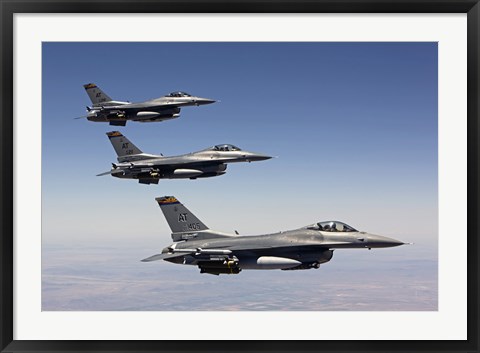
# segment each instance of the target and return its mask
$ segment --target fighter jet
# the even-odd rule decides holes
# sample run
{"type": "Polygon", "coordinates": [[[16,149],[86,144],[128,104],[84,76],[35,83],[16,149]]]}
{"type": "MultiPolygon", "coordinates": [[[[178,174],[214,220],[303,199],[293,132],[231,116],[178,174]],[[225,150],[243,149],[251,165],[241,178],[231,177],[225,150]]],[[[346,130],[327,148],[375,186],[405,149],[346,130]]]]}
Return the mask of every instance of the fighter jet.
{"type": "Polygon", "coordinates": [[[110,125],[121,126],[125,126],[128,120],[143,122],[156,122],[176,118],[180,116],[180,108],[184,106],[196,106],[214,103],[215,100],[193,96],[184,92],[173,92],[165,96],[150,100],[138,103],[133,103],[122,101],[115,101],[92,82],[83,86],[92,102],[92,107],[87,107],[88,114],[82,118],[86,117],[89,121],[100,122],[109,122],[110,125]]]}
{"type": "Polygon", "coordinates": [[[242,270],[261,269],[299,270],[316,269],[322,264],[331,261],[335,249],[355,248],[366,249],[391,247],[403,245],[403,242],[390,238],[359,231],[342,222],[334,221],[319,222],[298,229],[270,234],[251,236],[242,236],[214,231],[210,229],[173,196],[156,197],[156,199],[172,231],[173,244],[163,249],[161,253],[142,260],[144,262],[163,260],[178,264],[199,266],[200,272],[216,275],[223,274],[239,274],[242,270]]]}
{"type": "Polygon", "coordinates": [[[197,152],[176,156],[166,157],[162,155],[145,154],[127,138],[118,131],[114,131],[106,133],[117,154],[118,163],[112,163],[112,169],[107,172],[99,174],[96,176],[109,175],[120,178],[133,179],[138,179],[139,183],[146,184],[158,184],[159,179],[177,179],[186,178],[193,179],[218,176],[225,174],[228,163],[261,161],[273,158],[266,155],[242,150],[235,146],[228,144],[217,145],[197,152]]]}

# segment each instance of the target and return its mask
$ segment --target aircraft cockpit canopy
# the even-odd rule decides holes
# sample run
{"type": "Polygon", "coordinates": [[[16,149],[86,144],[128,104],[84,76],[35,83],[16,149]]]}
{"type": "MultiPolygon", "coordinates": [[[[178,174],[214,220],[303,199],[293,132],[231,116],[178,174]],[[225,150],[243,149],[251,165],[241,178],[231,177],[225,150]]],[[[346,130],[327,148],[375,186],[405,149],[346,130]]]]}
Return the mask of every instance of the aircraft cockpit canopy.
{"type": "Polygon", "coordinates": [[[241,151],[241,149],[233,145],[229,144],[223,144],[221,145],[217,145],[212,148],[213,150],[218,151],[241,151]]]}
{"type": "Polygon", "coordinates": [[[306,227],[309,229],[322,231],[329,232],[357,232],[357,230],[350,226],[342,222],[336,221],[327,221],[323,222],[319,222],[313,225],[306,227]]]}
{"type": "Polygon", "coordinates": [[[178,92],[173,92],[167,95],[167,97],[191,97],[191,95],[185,92],[177,91],[178,92]]]}

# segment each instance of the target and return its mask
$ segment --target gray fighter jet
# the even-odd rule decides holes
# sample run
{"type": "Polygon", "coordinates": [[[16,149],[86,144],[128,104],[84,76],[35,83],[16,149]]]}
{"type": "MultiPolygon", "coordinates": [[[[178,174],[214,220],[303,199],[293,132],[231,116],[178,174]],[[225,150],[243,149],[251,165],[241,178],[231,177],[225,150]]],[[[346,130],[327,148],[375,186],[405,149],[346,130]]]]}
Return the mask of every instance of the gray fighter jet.
{"type": "Polygon", "coordinates": [[[128,120],[143,122],[156,122],[176,118],[180,116],[180,108],[184,106],[196,106],[214,103],[214,100],[192,96],[184,92],[174,92],[162,97],[138,103],[133,103],[121,101],[115,101],[111,98],[93,83],[83,85],[92,102],[92,107],[87,107],[88,114],[84,117],[90,121],[99,122],[108,122],[112,125],[121,126],[125,126],[128,120]]]}
{"type": "Polygon", "coordinates": [[[107,132],[107,134],[117,154],[117,159],[119,163],[112,163],[112,169],[107,172],[99,174],[96,176],[109,175],[120,178],[134,179],[138,179],[139,183],[148,184],[158,184],[159,179],[176,179],[187,178],[192,179],[219,176],[225,174],[228,163],[243,162],[249,162],[265,160],[272,158],[266,155],[242,150],[235,146],[228,144],[217,145],[197,152],[176,156],[166,157],[162,155],[145,154],[128,139],[118,131],[107,132]]]}
{"type": "Polygon", "coordinates": [[[271,234],[252,236],[242,236],[212,231],[173,196],[156,197],[156,199],[172,231],[172,238],[175,243],[163,249],[161,254],[154,255],[141,261],[147,262],[161,260],[179,264],[194,265],[200,267],[200,273],[218,274],[237,274],[244,269],[266,269],[299,270],[318,268],[322,264],[331,260],[335,249],[354,248],[366,249],[391,247],[403,245],[403,242],[390,238],[359,231],[344,223],[336,221],[318,222],[302,228],[271,234]]]}

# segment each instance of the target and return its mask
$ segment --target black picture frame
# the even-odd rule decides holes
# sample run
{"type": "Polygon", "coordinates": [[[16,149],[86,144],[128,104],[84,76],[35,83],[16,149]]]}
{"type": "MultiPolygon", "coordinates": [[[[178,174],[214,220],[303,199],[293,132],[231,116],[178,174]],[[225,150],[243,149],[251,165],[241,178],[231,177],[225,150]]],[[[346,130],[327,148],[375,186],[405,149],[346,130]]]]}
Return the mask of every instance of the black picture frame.
{"type": "Polygon", "coordinates": [[[117,352],[176,352],[180,351],[203,352],[223,351],[242,352],[286,351],[291,352],[315,351],[322,352],[478,352],[479,315],[478,296],[479,275],[478,210],[478,143],[479,133],[478,126],[480,93],[479,86],[480,5],[478,0],[390,0],[284,0],[278,1],[256,0],[249,1],[229,0],[184,0],[140,0],[123,0],[114,2],[106,0],[80,1],[54,0],[26,1],[0,0],[1,20],[1,115],[0,123],[2,168],[0,190],[2,198],[0,222],[2,228],[1,241],[0,281],[1,285],[0,304],[0,348],[2,352],[47,352],[54,351],[71,352],[102,351],[117,352]],[[27,341],[13,340],[14,319],[13,314],[13,209],[13,164],[14,160],[13,137],[13,19],[14,13],[157,13],[163,13],[453,13],[467,13],[468,73],[468,255],[467,261],[468,271],[468,339],[464,341],[254,341],[241,340],[224,342],[202,341],[27,341]]]}

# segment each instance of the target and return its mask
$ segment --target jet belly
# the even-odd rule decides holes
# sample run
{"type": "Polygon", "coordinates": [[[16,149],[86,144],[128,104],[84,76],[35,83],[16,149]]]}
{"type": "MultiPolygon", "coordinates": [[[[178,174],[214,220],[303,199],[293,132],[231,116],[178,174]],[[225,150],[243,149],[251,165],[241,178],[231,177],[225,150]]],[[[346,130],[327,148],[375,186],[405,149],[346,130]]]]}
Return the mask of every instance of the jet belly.
{"type": "MultiPolygon", "coordinates": [[[[307,264],[305,268],[311,268],[307,266],[314,263],[316,265],[329,261],[333,253],[329,250],[321,246],[322,240],[312,234],[291,231],[289,232],[255,236],[234,236],[226,238],[218,238],[203,240],[191,240],[176,244],[175,251],[181,251],[181,249],[195,248],[204,249],[222,249],[231,251],[231,258],[237,258],[239,269],[293,269],[307,264]]],[[[196,255],[187,255],[182,263],[187,264],[198,265],[204,254],[199,253],[196,255]]]]}
{"type": "Polygon", "coordinates": [[[143,159],[135,160],[134,157],[128,156],[121,160],[125,163],[125,166],[121,165],[123,173],[112,174],[120,178],[129,178],[138,179],[145,178],[168,179],[201,178],[225,174],[227,166],[221,163],[211,161],[204,156],[198,156],[194,154],[187,154],[178,156],[153,158],[149,159],[143,159]]]}

